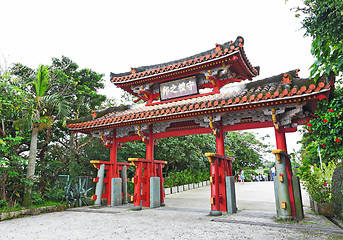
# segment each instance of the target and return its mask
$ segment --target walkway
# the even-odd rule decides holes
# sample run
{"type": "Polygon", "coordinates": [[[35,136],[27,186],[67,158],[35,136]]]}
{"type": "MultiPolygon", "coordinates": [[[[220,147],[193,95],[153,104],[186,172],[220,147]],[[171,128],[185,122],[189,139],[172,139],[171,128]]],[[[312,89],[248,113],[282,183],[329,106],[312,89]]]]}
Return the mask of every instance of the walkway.
{"type": "Polygon", "coordinates": [[[224,215],[220,217],[214,217],[207,215],[210,209],[209,200],[210,187],[205,187],[171,195],[166,198],[166,207],[154,209],[145,209],[141,211],[129,211],[130,205],[115,207],[105,207],[98,209],[87,207],[23,218],[0,222],[0,239],[111,239],[137,239],[141,240],[162,239],[240,239],[343,239],[343,231],[334,225],[324,217],[307,214],[305,220],[298,224],[290,223],[279,223],[274,221],[274,213],[271,208],[273,202],[272,195],[272,183],[249,183],[243,184],[236,184],[238,203],[239,213],[230,215],[224,215]]]}
{"type": "MultiPolygon", "coordinates": [[[[248,210],[266,212],[271,212],[275,213],[276,211],[275,205],[274,188],[273,182],[254,182],[252,183],[248,182],[243,184],[241,183],[236,183],[236,190],[237,206],[239,210],[248,210]]],[[[202,210],[208,213],[210,210],[210,186],[204,187],[176,194],[168,195],[166,199],[166,205],[169,207],[177,207],[202,210]]],[[[308,197],[305,197],[305,202],[309,207],[308,197]]]]}

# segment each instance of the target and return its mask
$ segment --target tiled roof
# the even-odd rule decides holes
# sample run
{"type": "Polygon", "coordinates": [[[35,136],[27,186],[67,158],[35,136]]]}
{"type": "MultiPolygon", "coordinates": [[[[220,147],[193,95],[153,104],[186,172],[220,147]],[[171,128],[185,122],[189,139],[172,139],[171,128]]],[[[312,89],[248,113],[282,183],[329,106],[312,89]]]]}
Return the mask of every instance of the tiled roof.
{"type": "Polygon", "coordinates": [[[121,127],[124,126],[139,124],[143,122],[147,122],[166,121],[177,118],[189,118],[198,114],[210,114],[205,111],[213,110],[223,112],[238,111],[259,108],[276,104],[283,104],[296,102],[299,98],[308,99],[313,99],[318,93],[325,93],[329,94],[330,85],[324,79],[315,83],[309,79],[300,79],[293,75],[297,71],[293,71],[285,75],[280,75],[262,80],[254,81],[246,83],[242,82],[236,85],[222,88],[220,93],[204,95],[182,100],[170,102],[154,104],[149,106],[145,105],[134,105],[130,108],[126,110],[117,112],[111,112],[99,118],[85,122],[68,124],[67,128],[74,131],[89,132],[100,129],[121,127]],[[289,86],[282,84],[290,76],[293,84],[289,86]]]}
{"type": "Polygon", "coordinates": [[[212,49],[190,57],[185,58],[170,62],[154,65],[135,68],[131,68],[130,72],[121,73],[119,74],[111,73],[111,81],[115,84],[119,84],[136,81],[140,79],[149,78],[158,75],[163,74],[167,74],[174,71],[178,71],[187,68],[201,64],[204,64],[213,61],[217,59],[221,59],[226,56],[231,56],[238,52],[248,71],[250,71],[251,76],[245,77],[248,78],[258,75],[258,69],[254,68],[251,64],[247,58],[243,49],[244,40],[242,37],[238,37],[234,42],[232,41],[222,44],[223,45],[216,44],[216,47],[212,49]]]}

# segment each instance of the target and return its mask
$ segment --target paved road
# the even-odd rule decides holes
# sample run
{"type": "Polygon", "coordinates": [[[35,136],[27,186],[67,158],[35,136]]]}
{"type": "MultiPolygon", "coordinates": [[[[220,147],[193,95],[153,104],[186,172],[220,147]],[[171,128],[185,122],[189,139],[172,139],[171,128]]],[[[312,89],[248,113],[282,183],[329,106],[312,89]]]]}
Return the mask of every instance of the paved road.
{"type": "Polygon", "coordinates": [[[154,209],[145,209],[141,211],[129,211],[131,205],[116,207],[105,207],[98,209],[87,207],[23,218],[0,222],[0,239],[95,239],[173,239],[294,239],[343,239],[342,231],[325,218],[308,214],[303,222],[296,224],[279,223],[274,220],[275,214],[271,209],[273,192],[266,189],[272,189],[272,183],[253,183],[241,185],[236,184],[238,204],[239,209],[244,209],[235,214],[213,217],[208,215],[209,209],[209,187],[205,187],[171,195],[166,198],[166,207],[154,209]]]}

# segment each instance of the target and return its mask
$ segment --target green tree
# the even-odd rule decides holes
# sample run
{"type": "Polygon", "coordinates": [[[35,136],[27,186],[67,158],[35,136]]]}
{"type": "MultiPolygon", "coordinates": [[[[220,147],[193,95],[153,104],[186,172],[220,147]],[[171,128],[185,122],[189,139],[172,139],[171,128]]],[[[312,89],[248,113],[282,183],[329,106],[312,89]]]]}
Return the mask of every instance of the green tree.
{"type": "Polygon", "coordinates": [[[233,164],[233,170],[237,171],[238,169],[243,168],[255,169],[263,165],[263,163],[266,159],[262,158],[266,153],[270,152],[270,148],[267,144],[263,144],[260,140],[256,139],[255,135],[251,133],[242,131],[238,131],[234,132],[228,132],[228,133],[225,139],[225,146],[227,155],[233,157],[235,160],[233,164]]]}
{"type": "MultiPolygon", "coordinates": [[[[100,74],[90,69],[79,69],[79,65],[63,55],[61,59],[53,58],[52,66],[53,78],[56,83],[55,91],[61,91],[68,96],[68,100],[71,104],[71,113],[68,119],[77,119],[84,116],[90,115],[91,111],[101,109],[107,99],[105,95],[98,94],[98,90],[104,88],[103,78],[104,74],[100,74]]],[[[64,170],[67,170],[66,174],[78,175],[85,171],[78,167],[89,163],[89,159],[84,157],[80,157],[81,148],[86,147],[89,143],[93,142],[93,138],[89,138],[83,134],[75,133],[71,132],[60,123],[53,126],[52,137],[55,143],[51,146],[51,150],[55,154],[48,156],[51,158],[49,162],[54,161],[63,162],[64,170]],[[66,164],[69,167],[66,169],[66,164]]],[[[86,148],[85,151],[89,151],[90,156],[94,149],[86,148]]],[[[49,177],[53,177],[57,174],[51,172],[49,177]]],[[[98,143],[92,146],[94,147],[98,147],[98,143]]],[[[85,154],[84,150],[81,154],[85,154]]]]}
{"type": "Polygon", "coordinates": [[[319,108],[316,114],[317,117],[311,120],[307,125],[308,131],[304,136],[302,140],[304,153],[303,155],[306,160],[312,163],[319,163],[319,159],[316,154],[318,146],[321,150],[321,154],[323,162],[328,162],[334,159],[342,159],[343,157],[342,139],[343,133],[343,90],[340,86],[335,90],[333,99],[331,100],[322,101],[318,104],[319,108]]]}
{"type": "Polygon", "coordinates": [[[329,0],[325,1],[317,0],[303,0],[303,6],[296,9],[297,13],[297,17],[303,17],[302,25],[306,31],[305,36],[313,37],[311,53],[316,59],[311,68],[311,75],[316,80],[322,77],[329,77],[332,81],[334,76],[338,77],[333,98],[325,101],[321,101],[318,105],[319,109],[316,113],[316,118],[309,123],[308,128],[310,132],[305,134],[302,140],[303,146],[302,148],[303,158],[307,161],[314,163],[319,161],[317,150],[320,146],[323,161],[326,162],[333,158],[342,158],[342,134],[343,130],[342,121],[342,88],[338,84],[342,82],[341,75],[343,68],[343,2],[339,0],[329,0]]]}
{"type": "Polygon", "coordinates": [[[304,6],[298,7],[296,16],[303,16],[302,26],[306,31],[305,35],[313,38],[311,53],[316,59],[311,68],[311,74],[316,80],[323,76],[329,76],[331,72],[337,76],[343,71],[343,41],[342,43],[343,35],[343,2],[340,0],[304,0],[303,2],[304,6]]]}
{"type": "MultiPolygon", "coordinates": [[[[50,86],[50,72],[48,67],[41,65],[37,70],[35,74],[30,76],[29,79],[24,79],[28,82],[28,86],[31,91],[27,92],[26,96],[28,99],[28,106],[25,117],[16,121],[16,126],[29,126],[31,130],[31,137],[26,176],[27,184],[25,185],[25,189],[23,205],[27,206],[31,204],[32,185],[33,185],[36,164],[37,152],[38,132],[44,128],[50,128],[53,121],[52,116],[48,113],[50,109],[51,112],[58,111],[57,115],[62,117],[67,115],[69,106],[61,94],[50,92],[48,91],[50,86]]],[[[18,65],[16,66],[20,68],[22,66],[18,65]]]]}
{"type": "MultiPolygon", "coordinates": [[[[209,165],[208,158],[204,156],[206,152],[216,152],[216,144],[214,134],[202,134],[198,135],[194,135],[166,138],[164,138],[159,141],[155,147],[154,153],[154,159],[161,160],[168,162],[163,171],[170,172],[183,171],[187,169],[193,170],[197,170],[202,172],[209,171],[209,165]]],[[[225,138],[226,155],[235,158],[233,169],[237,170],[242,167],[248,167],[254,169],[263,165],[264,160],[263,156],[268,152],[270,152],[270,147],[259,140],[251,133],[239,131],[235,132],[228,132],[225,138]]],[[[118,157],[119,161],[127,161],[127,157],[132,157],[145,158],[145,144],[140,141],[135,142],[127,142],[118,152],[118,157]]]]}
{"type": "Polygon", "coordinates": [[[25,105],[24,96],[20,89],[15,86],[16,79],[10,76],[12,75],[6,70],[0,72],[0,197],[7,205],[11,206],[20,201],[20,197],[23,191],[25,179],[22,169],[26,164],[24,158],[20,156],[20,144],[23,140],[22,133],[14,130],[13,121],[21,117],[21,113],[24,106],[25,105]]]}
{"type": "Polygon", "coordinates": [[[166,171],[173,170],[177,170],[179,171],[187,169],[191,169],[203,171],[209,168],[209,164],[208,160],[205,156],[205,152],[215,152],[215,139],[213,134],[203,134],[201,135],[193,135],[176,137],[168,138],[161,139],[158,143],[155,148],[155,158],[159,160],[164,160],[168,162],[165,168],[166,171]]]}

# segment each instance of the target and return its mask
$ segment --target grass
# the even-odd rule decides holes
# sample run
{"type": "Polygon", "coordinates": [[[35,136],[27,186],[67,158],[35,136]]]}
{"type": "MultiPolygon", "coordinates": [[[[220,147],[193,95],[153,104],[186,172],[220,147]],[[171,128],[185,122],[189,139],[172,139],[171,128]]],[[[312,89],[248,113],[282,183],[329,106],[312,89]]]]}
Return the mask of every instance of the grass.
{"type": "Polygon", "coordinates": [[[0,214],[6,212],[13,212],[23,210],[30,209],[34,209],[43,207],[52,206],[59,206],[63,205],[63,204],[59,202],[49,201],[48,201],[41,204],[36,205],[32,205],[28,207],[24,207],[19,205],[10,207],[5,206],[5,207],[0,208],[0,214]]]}

